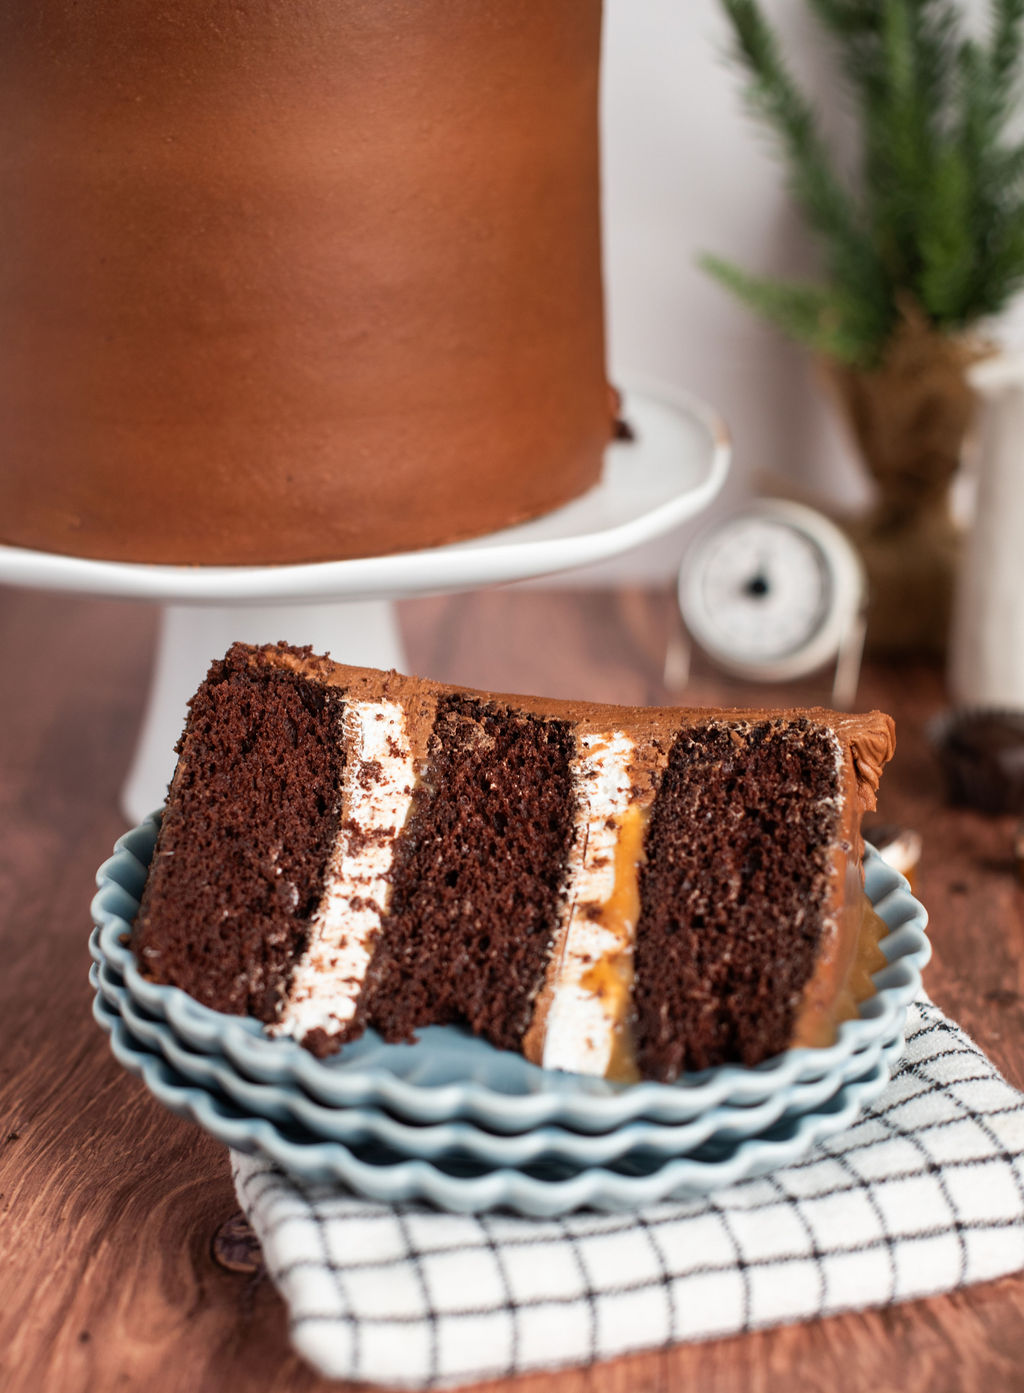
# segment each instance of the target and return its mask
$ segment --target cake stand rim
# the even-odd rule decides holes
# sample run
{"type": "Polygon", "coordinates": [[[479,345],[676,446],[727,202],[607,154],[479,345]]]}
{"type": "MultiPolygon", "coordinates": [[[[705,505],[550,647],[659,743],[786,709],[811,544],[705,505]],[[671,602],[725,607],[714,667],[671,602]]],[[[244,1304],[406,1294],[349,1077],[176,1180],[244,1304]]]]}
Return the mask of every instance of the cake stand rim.
{"type": "Polygon", "coordinates": [[[721,490],[730,467],[732,448],[730,432],[716,409],[692,393],[649,378],[630,378],[622,391],[625,404],[645,411],[663,409],[705,437],[700,458],[688,462],[691,481],[625,521],[560,535],[518,540],[516,534],[547,525],[578,508],[611,501],[607,466],[615,451],[643,449],[643,437],[633,447],[613,442],[606,453],[606,472],[600,483],[579,498],[538,518],[494,533],[439,547],[381,556],[275,566],[185,566],[99,560],[0,545],[0,584],[178,605],[230,605],[317,603],[370,599],[395,599],[456,591],[537,578],[608,560],[662,535],[701,512],[721,490]]]}

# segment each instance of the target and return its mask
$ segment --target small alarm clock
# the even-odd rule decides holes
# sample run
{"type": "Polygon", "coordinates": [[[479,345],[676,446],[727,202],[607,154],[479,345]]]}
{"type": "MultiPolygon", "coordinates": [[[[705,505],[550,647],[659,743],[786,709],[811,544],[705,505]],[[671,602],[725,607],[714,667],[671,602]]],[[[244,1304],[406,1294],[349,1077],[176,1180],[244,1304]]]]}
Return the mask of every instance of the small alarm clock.
{"type": "Polygon", "coordinates": [[[751,681],[785,681],[804,676],[830,662],[837,663],[833,696],[838,706],[850,703],[855,694],[863,646],[865,583],[861,560],[840,530],[826,518],[808,507],[780,500],[760,500],[709,527],[692,542],[679,576],[679,607],[689,635],[716,664],[729,673],[751,681]]]}

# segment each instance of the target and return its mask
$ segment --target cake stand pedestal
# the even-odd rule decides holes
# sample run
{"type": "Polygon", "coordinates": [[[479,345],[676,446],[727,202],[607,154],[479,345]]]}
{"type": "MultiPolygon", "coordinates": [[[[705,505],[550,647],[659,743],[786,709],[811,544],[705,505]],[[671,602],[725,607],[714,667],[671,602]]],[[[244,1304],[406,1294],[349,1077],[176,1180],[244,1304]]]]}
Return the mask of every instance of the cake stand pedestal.
{"type": "Polygon", "coordinates": [[[624,413],[636,433],[635,441],[610,444],[601,482],[580,498],[531,522],[450,546],[386,556],[277,567],[193,567],[104,562],[0,546],[0,583],[161,603],[163,614],[151,688],[136,751],[122,794],[123,811],[134,824],[163,802],[188,701],[214,658],[222,655],[232,642],[308,644],[342,662],[384,668],[404,666],[394,600],[526,580],[603,561],[657,538],[701,511],[721,488],[731,456],[728,435],[716,413],[695,399],[662,389],[635,389],[625,394],[624,413]]]}

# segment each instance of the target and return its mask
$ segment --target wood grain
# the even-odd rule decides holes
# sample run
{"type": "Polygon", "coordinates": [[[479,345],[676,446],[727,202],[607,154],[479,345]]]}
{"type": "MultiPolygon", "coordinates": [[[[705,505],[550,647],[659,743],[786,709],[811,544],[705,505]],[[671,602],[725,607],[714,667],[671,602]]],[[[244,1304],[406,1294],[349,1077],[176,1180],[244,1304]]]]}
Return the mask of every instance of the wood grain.
{"type": "MultiPolygon", "coordinates": [[[[117,1066],[91,1017],[86,942],[93,873],[123,826],[116,799],[135,735],[155,635],[155,614],[146,606],[5,591],[0,594],[0,924],[4,966],[0,979],[0,1387],[10,1392],[221,1389],[296,1393],[327,1388],[289,1350],[281,1302],[235,1233],[228,1271],[223,1227],[237,1211],[223,1147],[168,1114],[117,1066]]],[[[524,1393],[644,1393],[687,1387],[715,1393],[781,1393],[785,1390],[890,1389],[905,1393],[1015,1389],[1024,1385],[1024,1278],[1012,1278],[947,1297],[496,1385],[524,1393]]],[[[943,705],[941,680],[934,670],[873,668],[866,673],[859,704],[881,706],[897,717],[898,753],[883,786],[882,815],[917,827],[926,838],[919,891],[931,910],[936,957],[928,982],[935,999],[974,1034],[1016,1084],[1024,1085],[1024,893],[1011,872],[1012,821],[947,809],[923,733],[924,722],[943,705]]],[[[480,686],[630,702],[664,701],[661,664],[675,620],[666,596],[519,590],[406,604],[401,613],[412,668],[436,678],[480,686]]],[[[698,672],[686,701],[744,701],[760,698],[698,672]]],[[[813,686],[801,690],[800,699],[821,699],[813,686]]]]}

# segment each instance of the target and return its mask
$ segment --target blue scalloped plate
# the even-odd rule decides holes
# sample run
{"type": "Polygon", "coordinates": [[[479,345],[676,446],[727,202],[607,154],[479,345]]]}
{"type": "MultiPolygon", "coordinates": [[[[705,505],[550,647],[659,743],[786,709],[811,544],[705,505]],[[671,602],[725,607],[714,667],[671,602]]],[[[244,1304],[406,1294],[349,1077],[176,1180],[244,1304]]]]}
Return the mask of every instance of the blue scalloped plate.
{"type": "Polygon", "coordinates": [[[877,993],[862,1004],[859,1018],[841,1024],[836,1043],[826,1049],[793,1049],[753,1069],[729,1066],[684,1076],[672,1084],[615,1085],[604,1080],[540,1069],[513,1052],[502,1051],[456,1027],[429,1027],[413,1045],[387,1045],[372,1031],[327,1060],[318,1060],[291,1040],[269,1038],[258,1021],[216,1013],[175,988],[149,982],[139,971],[127,941],[160,823],[156,814],[118,840],[113,856],[99,869],[92,909],[97,930],[94,952],[121,981],[139,1015],[166,1022],[177,1041],[192,1053],[226,1061],[241,1080],[285,1089],[324,1108],[369,1108],[417,1126],[466,1120],[490,1132],[516,1135],[550,1125],[587,1134],[610,1133],[636,1120],[679,1128],[725,1105],[748,1108],[776,1098],[795,1085],[818,1084],[834,1095],[850,1077],[870,1075],[887,1045],[901,1036],[907,1007],[921,985],[921,970],[930,957],[926,911],[909,891],[906,881],[869,848],[864,865],[868,898],[891,931],[881,944],[889,965],[875,976],[877,993]]]}
{"type": "Polygon", "coordinates": [[[356,1194],[385,1203],[427,1201],[452,1212],[465,1213],[504,1209],[532,1217],[552,1217],[585,1207],[608,1211],[627,1211],[669,1199],[694,1198],[800,1160],[816,1142],[845,1129],[868,1103],[882,1092],[903,1042],[895,1041],[865,1074],[847,1083],[822,1104],[798,1117],[783,1118],[762,1135],[736,1142],[709,1143],[688,1156],[669,1158],[640,1151],[603,1165],[574,1166],[564,1161],[542,1161],[519,1168],[487,1165],[458,1155],[431,1159],[405,1157],[378,1143],[355,1145],[318,1138],[299,1128],[252,1116],[219,1091],[189,1082],[166,1060],[135,1039],[115,1009],[98,992],[93,1006],[97,1022],[110,1033],[113,1055],[165,1105],[236,1150],[264,1155],[291,1175],[312,1182],[340,1183],[356,1194]]]}
{"type": "MultiPolygon", "coordinates": [[[[760,1134],[784,1117],[801,1115],[822,1105],[844,1084],[865,1073],[860,1056],[852,1056],[838,1082],[831,1078],[795,1084],[749,1106],[722,1104],[677,1127],[635,1119],[610,1132],[588,1134],[548,1124],[520,1134],[496,1134],[461,1118],[437,1124],[411,1124],[373,1107],[326,1107],[295,1088],[246,1080],[224,1057],[193,1052],[177,1038],[168,1022],[149,1015],[136,1004],[96,946],[101,960],[91,969],[90,980],[108,1007],[121,1016],[129,1036],[137,1045],[163,1057],[184,1081],[225,1097],[249,1115],[307,1132],[310,1136],[356,1146],[377,1142],[402,1156],[435,1160],[453,1156],[468,1157],[488,1166],[525,1166],[546,1158],[579,1166],[604,1164],[635,1152],[668,1157],[687,1155],[711,1141],[733,1143],[760,1134]]],[[[899,1050],[901,1036],[880,1045],[880,1054],[899,1050]]]]}

